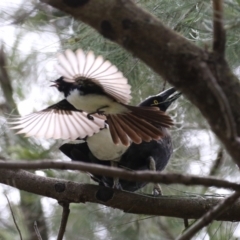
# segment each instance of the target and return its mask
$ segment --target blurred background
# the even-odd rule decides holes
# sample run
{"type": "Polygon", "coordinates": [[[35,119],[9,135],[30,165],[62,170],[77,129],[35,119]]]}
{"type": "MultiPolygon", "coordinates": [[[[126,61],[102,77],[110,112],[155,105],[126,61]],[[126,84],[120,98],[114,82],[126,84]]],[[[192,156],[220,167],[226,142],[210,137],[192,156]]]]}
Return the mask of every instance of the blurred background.
{"type": "MultiPolygon", "coordinates": [[[[0,58],[0,159],[13,160],[23,159],[31,161],[39,159],[61,159],[65,161],[70,160],[60,153],[58,149],[64,141],[47,140],[49,141],[32,138],[27,139],[11,131],[6,123],[9,117],[19,114],[23,115],[40,110],[58,101],[61,97],[57,90],[50,87],[50,80],[54,80],[59,77],[54,69],[57,52],[69,48],[74,50],[81,48],[94,51],[96,55],[100,54],[115,64],[124,74],[128,78],[132,88],[133,99],[131,103],[136,104],[150,95],[154,95],[170,87],[164,80],[139,60],[113,43],[100,36],[97,32],[86,25],[61,12],[35,0],[30,1],[16,0],[1,0],[0,5],[0,46],[5,53],[5,60],[0,58]],[[7,68],[3,67],[5,61],[7,68]]],[[[183,96],[172,105],[168,112],[177,124],[171,130],[174,147],[174,153],[170,162],[164,172],[172,172],[184,174],[195,174],[201,176],[214,176],[234,181],[239,181],[239,171],[210,129],[198,110],[183,96]]],[[[106,239],[116,240],[121,239],[175,239],[184,229],[184,223],[183,219],[127,214],[115,209],[108,208],[101,205],[88,203],[84,204],[71,204],[70,208],[71,212],[66,231],[65,239],[93,240],[106,239]]],[[[0,206],[0,240],[19,239],[6,196],[8,197],[18,224],[25,239],[36,239],[33,224],[36,220],[43,239],[55,240],[60,224],[62,209],[55,200],[42,197],[1,185],[0,190],[1,197],[0,206]]],[[[206,49],[211,50],[212,38],[212,9],[210,0],[199,1],[193,0],[139,0],[139,5],[161,19],[165,24],[199,46],[206,49]]],[[[227,31],[227,42],[226,57],[235,74],[239,74],[240,56],[240,0],[235,0],[224,0],[225,24],[227,31]]],[[[240,229],[238,223],[215,221],[198,233],[194,239],[240,239],[240,229]]],[[[228,191],[211,188],[171,185],[162,185],[164,195],[217,197],[230,193],[228,191]]],[[[96,184],[85,174],[74,171],[65,171],[48,170],[34,172],[39,175],[65,179],[79,182],[96,184]]],[[[149,184],[138,192],[150,193],[153,187],[149,184]]]]}

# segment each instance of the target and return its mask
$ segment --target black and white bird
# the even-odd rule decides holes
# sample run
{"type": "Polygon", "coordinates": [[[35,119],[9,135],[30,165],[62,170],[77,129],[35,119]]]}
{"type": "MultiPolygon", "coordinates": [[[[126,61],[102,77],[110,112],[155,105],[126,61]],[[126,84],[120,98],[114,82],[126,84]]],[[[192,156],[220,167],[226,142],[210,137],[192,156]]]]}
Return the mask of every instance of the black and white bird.
{"type": "MultiPolygon", "coordinates": [[[[160,127],[164,134],[164,135],[161,139],[148,142],[143,141],[142,143],[138,144],[132,143],[129,148],[126,149],[125,153],[119,155],[120,159],[118,163],[118,167],[132,171],[139,170],[151,170],[162,171],[166,166],[171,156],[173,151],[172,146],[171,136],[166,128],[160,127]]],[[[88,142],[77,144],[65,144],[60,147],[60,150],[66,155],[74,161],[80,161],[90,163],[95,163],[107,166],[111,165],[110,161],[105,160],[97,158],[95,150],[91,150],[89,146],[88,142]]],[[[154,96],[148,98],[139,104],[141,106],[147,106],[145,107],[154,106],[158,107],[165,112],[172,103],[181,95],[180,93],[174,94],[176,90],[173,88],[171,88],[154,96]]],[[[143,187],[148,183],[144,182],[132,182],[121,179],[119,181],[120,188],[127,191],[135,191],[143,187]]],[[[93,180],[99,183],[99,185],[103,185],[109,187],[113,187],[114,183],[113,177],[111,178],[99,175],[92,175],[93,180]]],[[[158,184],[154,184],[154,194],[161,194],[161,189],[158,184]]],[[[105,146],[100,139],[98,144],[102,147],[102,151],[108,150],[108,146],[105,146]]],[[[92,136],[87,138],[88,139],[94,138],[95,135],[100,135],[97,133],[92,136]]]]}
{"type": "MultiPolygon", "coordinates": [[[[106,161],[110,160],[111,161],[113,166],[116,166],[115,162],[118,162],[123,153],[126,151],[129,146],[125,145],[121,142],[117,144],[114,143],[111,136],[109,129],[109,127],[106,120],[106,123],[104,128],[103,128],[97,133],[90,136],[86,136],[85,138],[88,146],[93,155],[100,160],[106,161]]],[[[52,87],[57,87],[58,91],[63,92],[65,97],[67,97],[67,94],[73,86],[72,87],[73,83],[65,82],[62,77],[52,82],[53,82],[52,87]]]]}
{"type": "Polygon", "coordinates": [[[173,125],[171,118],[158,108],[154,107],[138,107],[127,105],[131,98],[130,86],[127,82],[127,80],[117,68],[108,61],[104,61],[102,56],[95,57],[92,51],[91,51],[86,54],[80,49],[75,52],[75,53],[70,50],[66,50],[64,54],[59,54],[58,58],[59,64],[55,67],[62,76],[59,80],[71,83],[73,84],[69,89],[65,88],[62,90],[68,102],[73,105],[76,109],[88,112],[89,119],[93,119],[91,114],[97,114],[106,116],[112,139],[115,144],[121,143],[127,146],[132,142],[139,144],[142,140],[147,141],[154,139],[160,139],[163,135],[162,131],[154,126],[154,124],[168,128],[173,125]]]}
{"type": "Polygon", "coordinates": [[[158,108],[153,106],[151,107],[138,107],[127,105],[131,98],[130,86],[127,82],[127,80],[119,70],[113,65],[109,61],[105,61],[102,56],[95,57],[91,50],[87,55],[80,49],[74,53],[70,50],[66,50],[64,54],[58,54],[58,60],[59,64],[56,67],[57,71],[63,76],[58,79],[66,82],[65,86],[61,91],[65,94],[65,99],[41,111],[18,118],[13,124],[16,124],[15,129],[22,129],[17,133],[24,133],[28,136],[34,136],[48,138],[74,139],[78,137],[83,138],[87,136],[91,136],[105,127],[105,120],[107,120],[112,140],[114,144],[121,144],[127,146],[132,142],[139,144],[143,141],[157,140],[164,136],[163,131],[155,126],[160,126],[168,128],[174,124],[171,118],[158,108]]]}

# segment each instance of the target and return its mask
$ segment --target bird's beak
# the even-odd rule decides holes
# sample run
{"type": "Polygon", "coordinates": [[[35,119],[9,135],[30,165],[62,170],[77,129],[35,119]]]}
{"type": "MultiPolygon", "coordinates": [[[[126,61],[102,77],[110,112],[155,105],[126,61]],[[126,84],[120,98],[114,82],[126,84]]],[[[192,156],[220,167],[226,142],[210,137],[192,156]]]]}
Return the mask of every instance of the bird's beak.
{"type": "Polygon", "coordinates": [[[52,87],[59,87],[58,83],[55,82],[57,81],[50,81],[54,83],[51,85],[49,86],[52,87]]]}

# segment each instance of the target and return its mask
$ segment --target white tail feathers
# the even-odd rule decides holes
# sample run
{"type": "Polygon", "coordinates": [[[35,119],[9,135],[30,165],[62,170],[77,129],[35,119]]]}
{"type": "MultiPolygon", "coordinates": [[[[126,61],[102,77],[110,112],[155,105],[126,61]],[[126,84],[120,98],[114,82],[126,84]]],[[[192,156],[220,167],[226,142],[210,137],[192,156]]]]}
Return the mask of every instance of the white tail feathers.
{"type": "Polygon", "coordinates": [[[63,76],[65,81],[72,82],[78,81],[78,79],[82,77],[81,81],[85,79],[90,79],[102,87],[105,92],[113,97],[117,101],[126,104],[131,100],[131,87],[128,83],[127,79],[123,76],[122,72],[119,71],[116,66],[112,65],[109,61],[105,61],[102,56],[95,57],[94,53],[90,50],[86,55],[82,49],[78,49],[75,53],[72,50],[68,49],[62,54],[58,54],[58,60],[59,64],[55,66],[59,74],[63,76]]]}

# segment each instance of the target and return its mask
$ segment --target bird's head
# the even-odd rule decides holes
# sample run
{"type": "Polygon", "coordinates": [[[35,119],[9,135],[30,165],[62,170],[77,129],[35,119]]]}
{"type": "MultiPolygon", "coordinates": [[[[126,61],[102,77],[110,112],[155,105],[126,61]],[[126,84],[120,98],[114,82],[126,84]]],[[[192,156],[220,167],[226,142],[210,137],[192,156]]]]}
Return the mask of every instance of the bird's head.
{"type": "Polygon", "coordinates": [[[139,104],[139,106],[152,106],[159,107],[161,111],[163,111],[165,112],[171,104],[173,102],[181,96],[181,93],[172,94],[176,92],[176,89],[174,88],[170,88],[156,95],[152,96],[149,97],[139,104]]]}
{"type": "Polygon", "coordinates": [[[52,81],[54,83],[50,86],[52,87],[56,87],[58,90],[59,91],[65,94],[64,95],[66,98],[70,93],[74,87],[74,83],[64,81],[63,78],[64,77],[61,77],[56,80],[52,81]]]}

